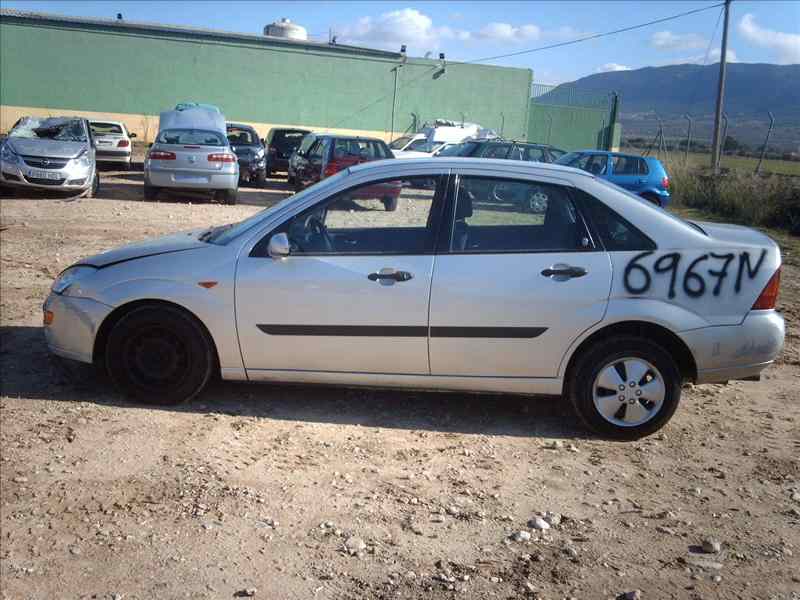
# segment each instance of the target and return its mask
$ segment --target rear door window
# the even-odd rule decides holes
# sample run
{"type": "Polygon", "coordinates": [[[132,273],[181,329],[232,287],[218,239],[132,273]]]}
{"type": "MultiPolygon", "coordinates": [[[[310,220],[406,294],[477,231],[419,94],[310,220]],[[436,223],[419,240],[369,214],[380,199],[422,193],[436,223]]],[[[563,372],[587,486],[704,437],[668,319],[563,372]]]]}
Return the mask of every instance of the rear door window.
{"type": "Polygon", "coordinates": [[[581,218],[572,202],[566,188],[548,183],[495,178],[466,176],[458,178],[448,250],[452,253],[516,253],[587,250],[592,248],[590,237],[581,218]]]}
{"type": "Polygon", "coordinates": [[[629,175],[635,175],[638,173],[639,165],[639,161],[636,157],[624,156],[613,156],[613,171],[614,175],[626,176],[629,175]]]}
{"type": "Polygon", "coordinates": [[[505,159],[508,155],[511,148],[511,144],[488,144],[483,150],[480,156],[486,158],[505,159]]]}
{"type": "Polygon", "coordinates": [[[522,149],[523,151],[522,160],[532,162],[547,162],[547,159],[544,148],[533,146],[523,146],[522,149]]]}
{"type": "Polygon", "coordinates": [[[646,175],[649,174],[649,169],[647,163],[644,159],[640,158],[637,159],[638,167],[638,173],[642,175],[646,175]]]}

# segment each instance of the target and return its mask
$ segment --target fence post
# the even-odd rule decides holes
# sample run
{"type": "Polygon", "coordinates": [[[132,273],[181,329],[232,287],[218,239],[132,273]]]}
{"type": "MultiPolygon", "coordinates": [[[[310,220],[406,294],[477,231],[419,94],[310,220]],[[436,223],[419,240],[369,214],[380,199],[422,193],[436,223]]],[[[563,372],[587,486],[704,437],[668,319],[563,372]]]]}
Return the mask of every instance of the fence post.
{"type": "Polygon", "coordinates": [[[690,151],[693,121],[692,117],[687,113],[683,116],[688,122],[688,128],[687,133],[686,146],[684,156],[684,160],[685,166],[688,165],[688,155],[690,151]]]}
{"type": "Polygon", "coordinates": [[[768,110],[768,114],[770,118],[770,123],[762,149],[759,160],[757,166],[755,170],[755,174],[760,174],[762,165],[767,149],[768,142],[775,122],[774,116],[772,112],[768,110]]]}

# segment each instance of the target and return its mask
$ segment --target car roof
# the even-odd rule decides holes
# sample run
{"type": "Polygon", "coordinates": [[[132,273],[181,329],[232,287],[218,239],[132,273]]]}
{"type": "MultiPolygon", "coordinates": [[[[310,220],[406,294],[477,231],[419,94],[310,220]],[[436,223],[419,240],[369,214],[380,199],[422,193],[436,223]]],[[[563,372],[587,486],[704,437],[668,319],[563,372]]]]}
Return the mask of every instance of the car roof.
{"type": "Polygon", "coordinates": [[[342,139],[352,140],[369,141],[375,141],[385,143],[384,141],[379,138],[353,135],[339,134],[321,133],[317,133],[316,136],[321,138],[342,139]]]}
{"type": "Polygon", "coordinates": [[[449,168],[464,168],[495,169],[513,172],[527,172],[531,174],[540,174],[544,172],[556,177],[566,175],[584,177],[591,179],[595,179],[594,175],[580,169],[549,163],[532,162],[501,159],[494,159],[467,157],[438,157],[407,158],[400,161],[395,160],[371,161],[349,167],[350,172],[357,173],[384,168],[389,161],[391,161],[394,169],[407,168],[412,169],[427,166],[435,167],[439,170],[449,168]]]}
{"type": "Polygon", "coordinates": [[[241,123],[231,122],[226,122],[226,128],[232,128],[249,129],[255,131],[255,128],[250,125],[241,123]]]}
{"type": "Polygon", "coordinates": [[[106,119],[91,119],[88,121],[92,124],[97,123],[105,123],[119,125],[125,125],[122,121],[106,119]]]}

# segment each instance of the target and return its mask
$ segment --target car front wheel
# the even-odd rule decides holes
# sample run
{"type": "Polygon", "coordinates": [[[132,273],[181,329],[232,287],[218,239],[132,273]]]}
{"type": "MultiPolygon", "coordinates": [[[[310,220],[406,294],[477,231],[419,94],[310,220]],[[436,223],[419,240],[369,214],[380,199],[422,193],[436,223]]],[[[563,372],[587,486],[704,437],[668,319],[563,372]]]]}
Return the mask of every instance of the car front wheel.
{"type": "Polygon", "coordinates": [[[215,362],[212,344],[202,327],[194,318],[177,308],[163,306],[143,306],[128,313],[115,325],[110,333],[106,349],[106,364],[110,377],[125,394],[144,403],[165,405],[179,403],[190,399],[200,393],[210,379],[215,362]]]}
{"type": "Polygon", "coordinates": [[[646,339],[633,336],[620,336],[607,339],[591,348],[577,359],[569,385],[570,397],[578,415],[589,428],[601,435],[614,439],[633,440],[653,433],[665,425],[673,415],[680,401],[681,389],[681,376],[677,364],[670,354],[657,344],[646,339]]]}

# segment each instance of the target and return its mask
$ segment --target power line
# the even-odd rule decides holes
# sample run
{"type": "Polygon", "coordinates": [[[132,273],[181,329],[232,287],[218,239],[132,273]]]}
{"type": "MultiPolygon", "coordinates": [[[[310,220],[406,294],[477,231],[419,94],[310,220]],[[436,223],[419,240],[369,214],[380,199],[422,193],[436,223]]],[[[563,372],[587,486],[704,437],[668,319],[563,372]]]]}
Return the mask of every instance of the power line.
{"type": "Polygon", "coordinates": [[[725,2],[721,2],[712,5],[677,14],[647,22],[607,32],[586,36],[572,40],[505,54],[465,61],[464,63],[469,64],[494,60],[526,54],[562,47],[605,37],[638,29],[669,21],[715,8],[723,6],[725,2]]]}

